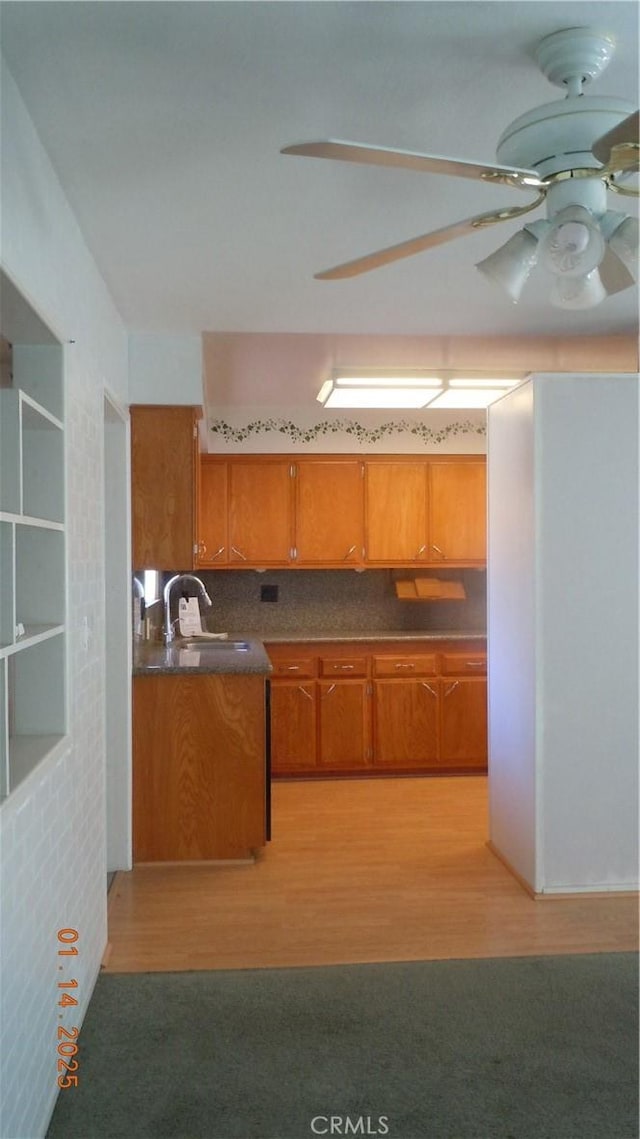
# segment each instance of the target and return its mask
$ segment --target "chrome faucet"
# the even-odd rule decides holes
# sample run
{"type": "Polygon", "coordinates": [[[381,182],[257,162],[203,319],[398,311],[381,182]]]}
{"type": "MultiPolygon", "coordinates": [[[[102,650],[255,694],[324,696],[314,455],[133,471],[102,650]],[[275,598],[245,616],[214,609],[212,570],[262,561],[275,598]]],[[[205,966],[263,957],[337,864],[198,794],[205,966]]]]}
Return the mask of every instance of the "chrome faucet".
{"type": "Polygon", "coordinates": [[[212,606],[212,602],[203,583],[200,578],[192,574],[184,573],[186,574],[177,574],[170,578],[166,584],[163,592],[164,608],[164,643],[169,645],[174,638],[174,632],[173,627],[177,621],[171,621],[170,610],[171,593],[173,586],[180,582],[192,582],[197,586],[200,593],[201,598],[208,608],[212,606]]]}

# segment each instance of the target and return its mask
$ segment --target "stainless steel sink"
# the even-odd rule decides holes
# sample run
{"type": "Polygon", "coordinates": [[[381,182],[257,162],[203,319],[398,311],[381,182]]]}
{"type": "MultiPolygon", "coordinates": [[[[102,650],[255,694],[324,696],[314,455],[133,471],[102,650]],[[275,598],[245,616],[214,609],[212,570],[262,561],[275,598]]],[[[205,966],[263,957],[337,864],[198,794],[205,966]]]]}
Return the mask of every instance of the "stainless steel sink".
{"type": "Polygon", "coordinates": [[[229,651],[238,652],[248,652],[251,646],[249,642],[237,640],[218,640],[196,639],[180,640],[176,639],[173,646],[179,649],[195,650],[208,653],[213,652],[229,651]]]}

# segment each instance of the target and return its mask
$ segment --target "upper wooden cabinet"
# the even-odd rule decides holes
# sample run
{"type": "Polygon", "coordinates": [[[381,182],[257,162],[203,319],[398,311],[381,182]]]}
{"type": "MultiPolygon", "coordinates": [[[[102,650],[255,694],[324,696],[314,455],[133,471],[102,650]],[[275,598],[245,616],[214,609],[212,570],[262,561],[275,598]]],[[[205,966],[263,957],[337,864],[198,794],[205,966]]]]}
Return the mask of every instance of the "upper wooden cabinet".
{"type": "Polygon", "coordinates": [[[198,564],[204,567],[330,567],[438,565],[482,565],[486,559],[485,518],[485,458],[473,456],[439,458],[326,456],[209,456],[201,456],[198,564]]]}
{"type": "Polygon", "coordinates": [[[456,462],[439,462],[431,459],[428,464],[429,486],[429,539],[430,547],[429,560],[458,563],[469,561],[486,561],[486,464],[483,460],[456,462]]]}
{"type": "Polygon", "coordinates": [[[378,461],[366,463],[365,472],[366,532],[365,559],[370,563],[406,565],[425,558],[427,525],[427,478],[425,461],[406,462],[378,461]]]}
{"type": "Polygon", "coordinates": [[[342,564],[346,566],[362,563],[363,553],[363,503],[364,469],[362,460],[337,458],[316,460],[297,459],[295,463],[295,560],[298,565],[342,564]]]}
{"type": "Polygon", "coordinates": [[[197,457],[197,420],[199,409],[188,406],[135,405],[131,407],[132,547],[133,569],[151,568],[165,570],[185,570],[193,567],[194,563],[197,457]]]}
{"type": "Polygon", "coordinates": [[[290,564],[293,546],[292,513],[291,464],[286,460],[273,461],[258,459],[250,461],[242,459],[229,464],[228,528],[229,534],[229,563],[235,565],[246,563],[261,566],[290,564]]]}

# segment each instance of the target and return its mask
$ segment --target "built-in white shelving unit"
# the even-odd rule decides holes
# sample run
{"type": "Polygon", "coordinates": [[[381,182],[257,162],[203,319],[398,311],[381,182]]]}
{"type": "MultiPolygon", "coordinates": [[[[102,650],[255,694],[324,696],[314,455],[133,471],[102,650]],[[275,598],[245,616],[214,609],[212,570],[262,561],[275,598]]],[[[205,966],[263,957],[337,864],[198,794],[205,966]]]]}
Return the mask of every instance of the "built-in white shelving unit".
{"type": "Polygon", "coordinates": [[[62,739],[66,731],[66,587],[63,348],[6,277],[0,273],[2,365],[0,375],[0,799],[6,797],[62,739]]]}

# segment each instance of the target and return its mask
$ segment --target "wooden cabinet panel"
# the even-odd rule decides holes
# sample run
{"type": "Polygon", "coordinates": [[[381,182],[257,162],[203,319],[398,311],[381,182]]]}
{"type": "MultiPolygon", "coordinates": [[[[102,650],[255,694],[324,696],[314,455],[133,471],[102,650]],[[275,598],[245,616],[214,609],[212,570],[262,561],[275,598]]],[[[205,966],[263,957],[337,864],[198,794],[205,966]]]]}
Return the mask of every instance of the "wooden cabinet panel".
{"type": "Polygon", "coordinates": [[[207,675],[199,676],[162,675],[133,678],[133,825],[135,861],[207,860],[250,857],[251,850],[264,844],[266,838],[265,731],[264,678],[256,676],[207,675]]]}
{"type": "Polygon", "coordinates": [[[403,678],[415,675],[428,675],[433,676],[437,674],[437,658],[435,654],[401,655],[374,655],[373,660],[373,675],[377,677],[393,677],[403,678]]]}
{"type": "Polygon", "coordinates": [[[429,462],[429,561],[440,560],[447,562],[486,561],[486,466],[484,460],[476,462],[429,462]]]}
{"type": "Polygon", "coordinates": [[[487,670],[487,658],[485,653],[456,653],[441,653],[441,672],[443,676],[458,675],[485,675],[487,670]]]}
{"type": "Polygon", "coordinates": [[[247,564],[257,566],[290,564],[293,543],[292,522],[292,497],[290,467],[289,461],[268,462],[256,460],[229,463],[229,562],[235,565],[247,564]]]}
{"type": "Polygon", "coordinates": [[[296,563],[300,565],[326,564],[351,565],[362,563],[364,519],[364,490],[363,463],[359,460],[337,458],[317,460],[297,460],[295,484],[295,533],[296,563]]]}
{"type": "Polygon", "coordinates": [[[318,763],[322,768],[355,770],[369,766],[369,700],[366,681],[320,681],[318,685],[319,721],[319,740],[318,763]]]}
{"type": "Polygon", "coordinates": [[[320,657],[319,662],[319,672],[322,677],[336,676],[347,677],[365,677],[367,674],[367,656],[354,656],[352,657],[341,657],[337,659],[330,657],[320,657]]]}
{"type": "Polygon", "coordinates": [[[417,680],[379,680],[374,682],[374,723],[373,762],[376,767],[397,767],[405,769],[416,769],[438,766],[438,684],[417,680]]]}
{"type": "Polygon", "coordinates": [[[197,565],[204,567],[219,564],[228,564],[228,555],[227,502],[228,486],[228,469],[226,463],[208,461],[206,456],[202,456],[200,462],[199,512],[197,565]]]}
{"type": "Polygon", "coordinates": [[[300,683],[293,681],[277,681],[271,683],[271,773],[298,771],[316,768],[316,711],[315,682],[300,683]]]}
{"type": "Polygon", "coordinates": [[[187,570],[194,566],[196,463],[197,454],[196,412],[193,407],[153,406],[131,406],[132,554],[133,569],[187,570]]]}
{"type": "Polygon", "coordinates": [[[441,714],[441,760],[444,765],[484,768],[487,762],[487,684],[483,678],[442,681],[441,714]]]}
{"type": "Polygon", "coordinates": [[[399,463],[386,461],[365,463],[365,550],[367,562],[405,565],[425,558],[427,537],[427,486],[426,465],[422,461],[399,463]]]}

